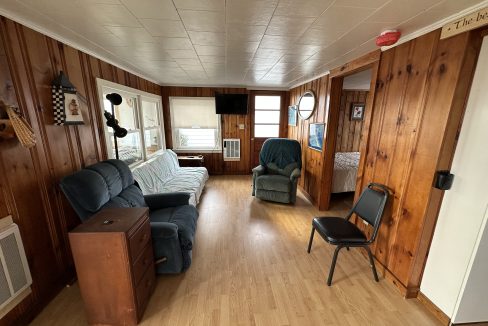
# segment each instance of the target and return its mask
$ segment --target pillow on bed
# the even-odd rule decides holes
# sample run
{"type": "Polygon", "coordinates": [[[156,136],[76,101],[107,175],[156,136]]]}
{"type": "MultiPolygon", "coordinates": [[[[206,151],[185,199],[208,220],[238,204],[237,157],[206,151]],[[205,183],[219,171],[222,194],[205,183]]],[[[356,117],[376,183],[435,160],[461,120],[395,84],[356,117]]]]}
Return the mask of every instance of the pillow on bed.
{"type": "Polygon", "coordinates": [[[269,174],[280,175],[286,176],[289,177],[295,168],[298,168],[298,164],[297,162],[293,162],[289,164],[282,169],[281,169],[274,163],[272,162],[267,164],[267,169],[269,174]]]}

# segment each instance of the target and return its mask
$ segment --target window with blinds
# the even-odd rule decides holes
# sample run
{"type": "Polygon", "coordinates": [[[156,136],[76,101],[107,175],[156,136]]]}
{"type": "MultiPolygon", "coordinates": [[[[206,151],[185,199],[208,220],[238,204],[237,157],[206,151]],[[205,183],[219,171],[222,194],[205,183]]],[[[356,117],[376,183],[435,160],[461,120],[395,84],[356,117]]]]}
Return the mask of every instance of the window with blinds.
{"type": "Polygon", "coordinates": [[[173,143],[173,150],[190,152],[195,151],[216,151],[220,152],[222,150],[220,138],[220,116],[215,113],[215,97],[170,97],[170,109],[173,143]]]}

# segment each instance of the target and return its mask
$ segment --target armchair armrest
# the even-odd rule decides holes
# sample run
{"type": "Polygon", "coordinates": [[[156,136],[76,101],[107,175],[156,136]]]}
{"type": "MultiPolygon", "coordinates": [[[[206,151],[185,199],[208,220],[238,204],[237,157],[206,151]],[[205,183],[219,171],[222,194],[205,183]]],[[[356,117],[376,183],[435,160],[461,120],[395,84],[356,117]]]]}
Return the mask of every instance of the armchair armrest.
{"type": "Polygon", "coordinates": [[[150,210],[154,210],[172,207],[180,206],[184,205],[188,205],[189,203],[190,194],[185,192],[173,192],[171,193],[164,193],[145,195],[144,198],[150,210]]]}
{"type": "Polygon", "coordinates": [[[252,169],[253,174],[257,176],[263,175],[266,171],[266,168],[264,166],[260,165],[252,169]]]}
{"type": "Polygon", "coordinates": [[[293,181],[299,178],[300,178],[301,174],[301,169],[297,168],[295,168],[292,172],[290,176],[290,180],[293,181]]]}

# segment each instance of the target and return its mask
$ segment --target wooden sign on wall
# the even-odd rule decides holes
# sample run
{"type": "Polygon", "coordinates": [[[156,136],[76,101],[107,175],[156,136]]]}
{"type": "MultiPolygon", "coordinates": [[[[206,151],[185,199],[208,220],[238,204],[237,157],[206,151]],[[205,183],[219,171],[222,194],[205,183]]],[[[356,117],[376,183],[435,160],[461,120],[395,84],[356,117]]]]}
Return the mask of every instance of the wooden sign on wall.
{"type": "Polygon", "coordinates": [[[488,24],[488,7],[479,10],[473,13],[466,16],[460,18],[443,26],[441,34],[440,39],[444,39],[482,26],[488,24]]]}

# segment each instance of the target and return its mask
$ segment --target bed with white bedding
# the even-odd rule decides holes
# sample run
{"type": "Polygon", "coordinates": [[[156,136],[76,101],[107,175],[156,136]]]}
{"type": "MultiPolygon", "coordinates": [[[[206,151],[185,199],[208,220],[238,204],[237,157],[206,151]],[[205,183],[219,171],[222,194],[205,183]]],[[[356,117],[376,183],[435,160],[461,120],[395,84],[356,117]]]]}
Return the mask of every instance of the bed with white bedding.
{"type": "Polygon", "coordinates": [[[355,191],[357,173],[358,169],[360,154],[359,152],[336,152],[335,157],[332,188],[332,193],[336,193],[349,192],[355,191]]]}

